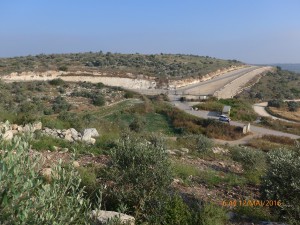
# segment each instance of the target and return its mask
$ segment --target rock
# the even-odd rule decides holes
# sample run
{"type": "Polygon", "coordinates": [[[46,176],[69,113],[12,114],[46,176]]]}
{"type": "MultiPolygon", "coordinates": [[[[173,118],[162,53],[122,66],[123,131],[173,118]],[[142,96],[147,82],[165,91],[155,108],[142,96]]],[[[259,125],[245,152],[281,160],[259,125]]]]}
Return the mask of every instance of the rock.
{"type": "Polygon", "coordinates": [[[99,135],[99,134],[95,128],[87,128],[89,129],[85,129],[83,133],[82,140],[83,141],[90,144],[94,144],[96,141],[93,137],[98,137],[99,135]]]}
{"type": "Polygon", "coordinates": [[[131,216],[125,214],[112,211],[97,210],[93,210],[91,216],[93,220],[94,220],[96,225],[103,225],[110,224],[110,221],[115,220],[119,221],[120,224],[129,225],[134,225],[135,223],[135,218],[131,216]]]}
{"type": "Polygon", "coordinates": [[[71,138],[72,137],[74,141],[81,140],[81,134],[77,131],[75,130],[77,129],[71,128],[68,130],[71,134],[71,138]]]}
{"type": "Polygon", "coordinates": [[[49,183],[51,181],[52,169],[50,168],[43,168],[41,172],[41,174],[49,183]]]}
{"type": "Polygon", "coordinates": [[[73,164],[74,167],[76,168],[80,167],[80,165],[78,161],[74,161],[73,164]]]}
{"type": "Polygon", "coordinates": [[[223,162],[219,162],[219,165],[224,168],[226,167],[225,163],[223,162]]]}
{"type": "Polygon", "coordinates": [[[170,155],[177,155],[176,151],[172,150],[166,150],[166,152],[170,155]]]}
{"type": "Polygon", "coordinates": [[[23,132],[28,133],[33,132],[33,127],[31,125],[27,124],[26,124],[23,129],[23,132]]]}
{"type": "Polygon", "coordinates": [[[55,151],[59,151],[60,149],[60,147],[54,146],[53,147],[54,152],[55,151]]]}
{"type": "Polygon", "coordinates": [[[87,128],[89,129],[85,129],[83,133],[83,136],[88,135],[90,135],[92,137],[99,137],[99,135],[98,131],[94,128],[87,128]]]}
{"type": "Polygon", "coordinates": [[[6,132],[6,131],[10,130],[10,125],[8,121],[4,122],[6,123],[1,123],[0,125],[0,129],[2,132],[6,132]]]}
{"type": "Polygon", "coordinates": [[[228,150],[226,149],[224,149],[220,147],[213,147],[212,149],[213,153],[218,154],[224,153],[228,153],[228,150]]]}
{"type": "Polygon", "coordinates": [[[72,137],[71,133],[67,133],[64,137],[64,139],[70,142],[73,142],[74,140],[72,137]]]}
{"type": "Polygon", "coordinates": [[[12,130],[18,130],[18,125],[16,124],[12,124],[11,127],[12,130]]]}
{"type": "Polygon", "coordinates": [[[18,126],[17,129],[19,132],[23,132],[23,127],[22,126],[18,126]]]}
{"type": "Polygon", "coordinates": [[[7,140],[12,140],[13,136],[14,135],[12,130],[8,130],[3,134],[3,138],[2,136],[3,140],[9,141],[7,140]]]}
{"type": "Polygon", "coordinates": [[[189,149],[185,148],[181,148],[180,150],[182,151],[180,152],[187,153],[185,154],[189,153],[189,149]]]}
{"type": "Polygon", "coordinates": [[[33,123],[32,127],[33,129],[33,131],[38,130],[42,130],[42,122],[37,122],[33,123]]]}
{"type": "Polygon", "coordinates": [[[17,130],[11,130],[14,135],[18,133],[20,132],[17,130]]]}

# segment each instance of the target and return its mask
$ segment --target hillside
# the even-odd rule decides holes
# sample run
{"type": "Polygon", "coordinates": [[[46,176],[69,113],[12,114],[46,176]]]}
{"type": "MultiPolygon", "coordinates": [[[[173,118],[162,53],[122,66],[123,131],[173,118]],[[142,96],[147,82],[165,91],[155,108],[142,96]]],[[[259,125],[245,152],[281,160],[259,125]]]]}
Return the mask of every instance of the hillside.
{"type": "Polygon", "coordinates": [[[94,72],[100,72],[105,73],[110,76],[128,76],[128,74],[137,75],[143,74],[142,75],[166,78],[178,79],[186,77],[200,77],[223,68],[242,65],[242,63],[236,60],[226,60],[218,59],[207,56],[184,55],[178,54],[162,54],[150,55],[134,54],[104,53],[100,51],[96,53],[88,52],[90,53],[60,54],[52,54],[48,55],[42,54],[34,56],[29,56],[9,58],[0,58],[0,75],[6,75],[13,72],[19,72],[30,71],[43,72],[51,70],[58,71],[69,71],[73,72],[77,71],[94,72]]]}

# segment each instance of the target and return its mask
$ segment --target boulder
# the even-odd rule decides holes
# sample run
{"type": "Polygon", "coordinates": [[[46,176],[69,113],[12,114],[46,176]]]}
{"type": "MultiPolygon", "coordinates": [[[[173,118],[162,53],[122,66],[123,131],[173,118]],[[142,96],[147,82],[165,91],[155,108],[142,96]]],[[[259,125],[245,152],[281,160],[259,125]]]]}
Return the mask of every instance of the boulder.
{"type": "Polygon", "coordinates": [[[0,126],[0,130],[4,132],[8,131],[9,129],[10,131],[10,125],[8,121],[4,122],[6,123],[1,123],[0,126]]]}
{"type": "Polygon", "coordinates": [[[79,139],[78,135],[79,136],[78,134],[80,133],[75,130],[77,129],[71,128],[70,127],[69,131],[71,135],[71,136],[74,140],[78,140],[79,139]]]}
{"type": "Polygon", "coordinates": [[[130,225],[134,225],[135,223],[135,218],[131,216],[125,214],[112,211],[97,210],[93,210],[91,216],[93,220],[94,220],[96,225],[102,225],[111,224],[110,220],[111,221],[116,221],[120,222],[118,224],[130,225]]]}
{"type": "Polygon", "coordinates": [[[18,130],[18,125],[16,124],[12,124],[11,127],[12,130],[18,130]]]}
{"type": "Polygon", "coordinates": [[[73,142],[75,140],[72,138],[72,134],[67,132],[66,133],[64,137],[64,139],[70,142],[73,142]]]}
{"type": "Polygon", "coordinates": [[[33,132],[33,128],[30,124],[26,124],[23,128],[23,132],[28,133],[33,132]]]}
{"type": "Polygon", "coordinates": [[[18,132],[23,132],[23,127],[22,126],[18,126],[17,128],[18,132]]]}
{"type": "Polygon", "coordinates": [[[94,128],[88,128],[84,130],[83,135],[83,136],[86,135],[90,135],[92,137],[99,137],[99,135],[98,131],[94,128]]]}
{"type": "Polygon", "coordinates": [[[14,135],[12,130],[7,130],[3,135],[3,140],[8,140],[6,141],[11,140],[12,140],[13,136],[14,135]]]}
{"type": "Polygon", "coordinates": [[[33,131],[38,130],[42,130],[42,122],[36,122],[34,123],[33,123],[32,127],[33,131]]]}
{"type": "Polygon", "coordinates": [[[83,141],[90,144],[94,144],[96,140],[92,137],[98,137],[99,135],[98,131],[94,128],[87,128],[89,129],[85,129],[82,136],[82,141],[83,141]]]}

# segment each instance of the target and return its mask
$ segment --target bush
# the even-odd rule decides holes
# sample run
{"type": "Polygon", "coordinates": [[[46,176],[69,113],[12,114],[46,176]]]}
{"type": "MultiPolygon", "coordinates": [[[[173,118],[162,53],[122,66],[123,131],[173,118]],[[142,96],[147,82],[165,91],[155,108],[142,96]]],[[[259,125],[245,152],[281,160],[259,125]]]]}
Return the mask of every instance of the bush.
{"type": "Polygon", "coordinates": [[[130,91],[126,91],[126,94],[125,92],[124,96],[126,99],[131,98],[135,97],[134,96],[134,93],[130,91]]]}
{"type": "Polygon", "coordinates": [[[164,212],[165,213],[164,224],[181,225],[188,225],[192,223],[192,214],[190,209],[184,202],[180,196],[176,195],[172,196],[171,195],[167,201],[166,200],[164,212]]]}
{"type": "Polygon", "coordinates": [[[138,115],[135,115],[134,120],[129,124],[129,128],[133,131],[137,132],[141,132],[144,128],[146,124],[146,120],[142,117],[138,115]]]}
{"type": "Polygon", "coordinates": [[[68,71],[68,67],[65,65],[58,67],[58,70],[61,71],[68,71]]]}
{"type": "Polygon", "coordinates": [[[83,198],[83,189],[79,188],[80,182],[78,174],[73,170],[67,170],[58,165],[52,169],[52,175],[51,180],[45,180],[39,173],[41,163],[37,156],[29,156],[29,144],[20,138],[14,138],[11,144],[4,144],[1,139],[1,148],[8,151],[0,153],[0,163],[1,167],[0,174],[0,220],[2,224],[89,224],[89,218],[90,206],[89,201],[83,198]]]}
{"type": "Polygon", "coordinates": [[[227,224],[228,219],[227,218],[226,211],[222,208],[213,204],[205,204],[202,208],[199,214],[199,221],[195,224],[206,225],[223,225],[227,224]]]}
{"type": "Polygon", "coordinates": [[[256,184],[260,182],[261,176],[265,173],[266,163],[266,157],[264,152],[247,147],[236,147],[231,150],[231,155],[232,159],[236,161],[241,163],[245,171],[245,175],[250,181],[251,182],[256,184]]]}
{"type": "Polygon", "coordinates": [[[275,99],[277,100],[272,100],[268,101],[268,106],[271,107],[281,108],[284,104],[285,103],[281,100],[279,100],[275,99]]]}
{"type": "Polygon", "coordinates": [[[299,109],[300,105],[299,103],[291,101],[292,102],[287,102],[288,107],[289,111],[295,112],[299,109]]]}
{"type": "Polygon", "coordinates": [[[63,111],[67,111],[71,109],[71,104],[70,104],[65,100],[66,99],[60,96],[59,96],[55,98],[53,103],[52,108],[55,113],[59,113],[63,111]]]}
{"type": "Polygon", "coordinates": [[[60,86],[65,84],[65,81],[60,78],[56,78],[58,79],[55,79],[48,81],[50,85],[56,86],[60,86]]]}
{"type": "Polygon", "coordinates": [[[110,175],[107,178],[109,182],[113,181],[113,185],[107,189],[103,196],[108,208],[115,210],[122,204],[127,206],[129,213],[134,215],[137,220],[140,221],[152,220],[155,214],[155,219],[160,220],[161,211],[163,199],[167,193],[167,189],[171,181],[171,172],[170,165],[167,154],[161,140],[156,137],[151,137],[146,140],[140,137],[131,136],[125,135],[116,143],[116,147],[111,152],[112,168],[108,171],[110,175]]]}
{"type": "Polygon", "coordinates": [[[98,94],[92,97],[92,103],[97,106],[101,106],[105,105],[105,99],[103,95],[102,94],[98,94]]]}
{"type": "Polygon", "coordinates": [[[284,149],[274,150],[269,152],[267,160],[269,167],[266,175],[263,180],[262,186],[262,190],[266,199],[279,200],[283,202],[283,204],[278,211],[282,217],[288,220],[290,224],[298,224],[297,221],[300,222],[300,208],[299,204],[300,198],[300,148],[298,145],[294,151],[284,149]]]}

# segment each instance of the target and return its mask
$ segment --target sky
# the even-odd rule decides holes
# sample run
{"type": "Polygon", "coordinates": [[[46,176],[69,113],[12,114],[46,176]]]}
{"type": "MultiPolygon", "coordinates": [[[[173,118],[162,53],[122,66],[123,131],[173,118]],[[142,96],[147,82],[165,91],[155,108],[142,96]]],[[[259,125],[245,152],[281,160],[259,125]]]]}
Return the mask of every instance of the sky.
{"type": "Polygon", "coordinates": [[[244,62],[261,64],[270,63],[300,63],[300,0],[184,0],[25,0],[0,0],[0,57],[10,57],[52,53],[93,52],[101,51],[107,52],[153,54],[158,53],[175,53],[200,55],[226,59],[236,59],[244,62]]]}

